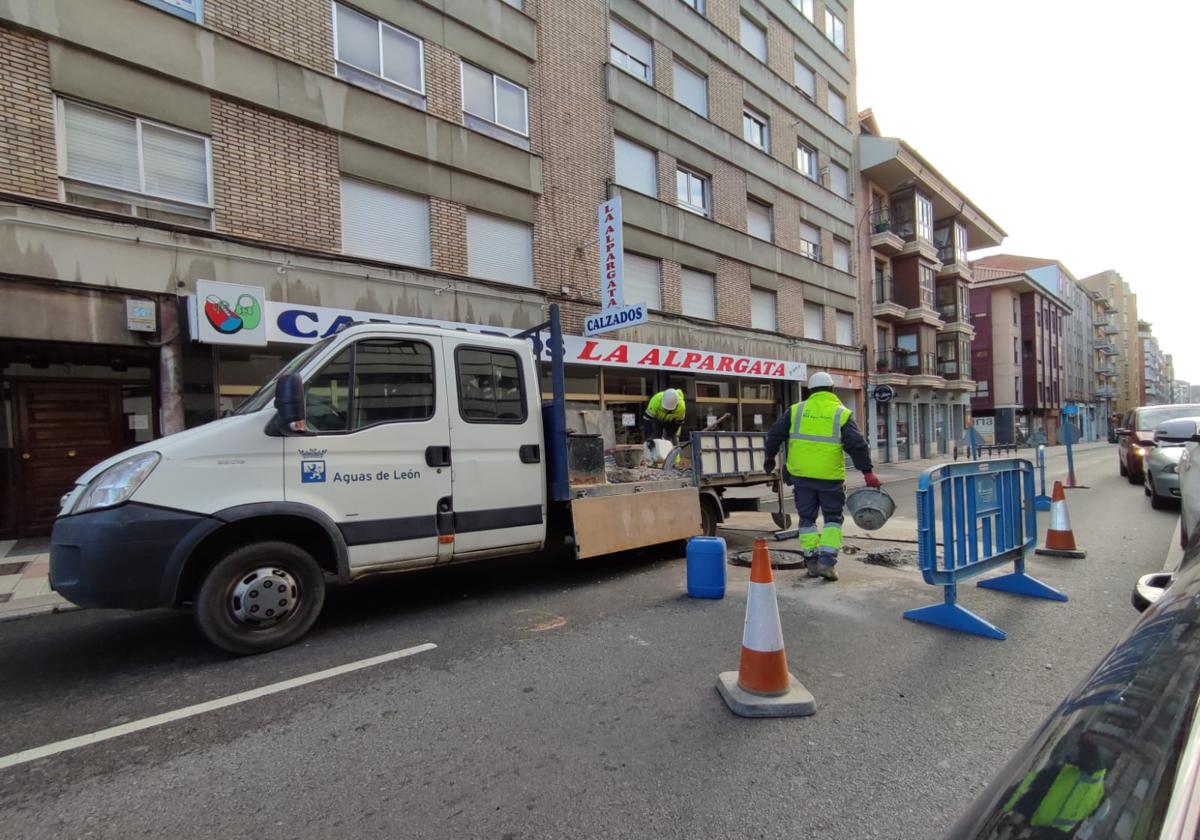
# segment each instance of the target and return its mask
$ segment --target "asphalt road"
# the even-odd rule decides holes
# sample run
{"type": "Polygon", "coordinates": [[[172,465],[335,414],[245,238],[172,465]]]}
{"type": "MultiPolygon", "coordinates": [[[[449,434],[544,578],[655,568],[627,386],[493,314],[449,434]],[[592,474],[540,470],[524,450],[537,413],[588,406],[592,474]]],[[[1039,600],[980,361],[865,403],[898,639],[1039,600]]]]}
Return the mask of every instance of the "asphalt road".
{"type": "MultiPolygon", "coordinates": [[[[19,838],[253,837],[258,838],[889,838],[938,838],[987,780],[1136,617],[1127,598],[1136,576],[1162,567],[1177,514],[1151,511],[1140,490],[1117,477],[1113,447],[1081,454],[1078,471],[1093,489],[1072,491],[1068,499],[1078,539],[1090,551],[1087,561],[1030,560],[1030,572],[1071,595],[1068,603],[1020,599],[964,585],[960,602],[1010,632],[1001,643],[902,621],[902,610],[939,600],[914,569],[888,569],[843,559],[841,583],[825,584],[789,571],[778,575],[779,600],[791,668],[817,698],[818,713],[807,719],[745,720],[730,715],[714,689],[717,672],[737,667],[748,571],[731,567],[729,592],[722,602],[687,599],[681,559],[653,555],[563,566],[529,559],[370,580],[331,594],[322,620],[301,644],[269,655],[233,660],[206,646],[185,614],[76,612],[0,624],[0,756],[427,642],[437,649],[0,771],[0,836],[19,838]]],[[[912,481],[889,485],[906,507],[912,481]]]]}

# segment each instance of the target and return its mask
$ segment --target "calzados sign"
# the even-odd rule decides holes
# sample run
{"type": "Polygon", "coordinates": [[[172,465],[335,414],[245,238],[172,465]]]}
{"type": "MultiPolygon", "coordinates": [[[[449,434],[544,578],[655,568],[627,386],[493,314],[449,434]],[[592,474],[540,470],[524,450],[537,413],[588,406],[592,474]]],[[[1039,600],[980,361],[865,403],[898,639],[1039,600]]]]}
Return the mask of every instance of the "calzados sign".
{"type": "Polygon", "coordinates": [[[598,209],[600,270],[600,294],[602,302],[602,311],[598,315],[587,318],[584,325],[584,335],[591,336],[621,328],[645,323],[649,320],[647,304],[626,305],[624,295],[623,228],[621,197],[619,196],[600,204],[598,209]]]}
{"type": "Polygon", "coordinates": [[[806,379],[806,365],[801,362],[792,362],[627,342],[569,336],[564,338],[566,362],[641,369],[696,371],[802,381],[806,379]]]}

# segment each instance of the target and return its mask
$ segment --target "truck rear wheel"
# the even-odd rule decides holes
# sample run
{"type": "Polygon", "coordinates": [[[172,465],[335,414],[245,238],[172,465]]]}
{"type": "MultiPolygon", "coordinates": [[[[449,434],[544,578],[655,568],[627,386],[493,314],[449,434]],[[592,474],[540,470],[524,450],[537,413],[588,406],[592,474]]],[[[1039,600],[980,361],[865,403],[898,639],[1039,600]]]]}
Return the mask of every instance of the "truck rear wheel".
{"type": "Polygon", "coordinates": [[[713,498],[702,494],[700,499],[701,519],[701,524],[703,536],[712,537],[716,535],[717,528],[720,521],[720,513],[717,502],[713,498]]]}
{"type": "Polygon", "coordinates": [[[236,548],[219,561],[208,573],[201,584],[195,600],[195,615],[201,631],[212,643],[229,652],[240,655],[256,654],[289,645],[307,632],[318,616],[323,605],[325,590],[323,573],[311,555],[299,547],[283,541],[263,541],[236,548]]]}

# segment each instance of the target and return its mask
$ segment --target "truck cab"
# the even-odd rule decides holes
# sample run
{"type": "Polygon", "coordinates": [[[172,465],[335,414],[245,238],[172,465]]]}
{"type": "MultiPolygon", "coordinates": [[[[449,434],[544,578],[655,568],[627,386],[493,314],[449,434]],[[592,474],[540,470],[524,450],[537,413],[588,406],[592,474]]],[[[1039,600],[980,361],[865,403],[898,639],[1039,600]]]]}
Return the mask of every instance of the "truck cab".
{"type": "Polygon", "coordinates": [[[539,374],[528,340],[415,326],[369,324],[352,326],[309,347],[229,417],[140,446],[97,465],[66,495],[52,534],[51,586],[70,601],[85,606],[135,609],[192,604],[204,635],[231,653],[254,653],[289,644],[308,630],[320,611],[327,576],[346,582],[368,574],[540,550],[547,541],[547,477],[539,374]]]}

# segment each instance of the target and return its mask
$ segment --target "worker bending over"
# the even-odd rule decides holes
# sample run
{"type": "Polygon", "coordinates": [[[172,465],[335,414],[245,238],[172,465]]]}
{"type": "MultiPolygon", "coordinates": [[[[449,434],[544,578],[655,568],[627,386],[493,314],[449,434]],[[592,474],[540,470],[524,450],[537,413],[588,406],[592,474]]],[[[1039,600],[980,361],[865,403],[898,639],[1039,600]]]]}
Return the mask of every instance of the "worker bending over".
{"type": "Polygon", "coordinates": [[[668,389],[654,395],[647,405],[642,422],[644,440],[665,439],[678,443],[679,433],[685,418],[686,410],[683,392],[678,389],[668,389]]]}
{"type": "Polygon", "coordinates": [[[806,563],[808,576],[834,581],[838,579],[835,566],[842,539],[845,468],[845,454],[849,454],[855,467],[863,473],[867,486],[877,489],[882,485],[873,472],[868,443],[852,419],[851,413],[833,392],[833,381],[829,373],[817,372],[808,381],[808,399],[793,405],[768,431],[765,470],[774,473],[776,454],[786,440],[785,477],[792,484],[799,520],[799,540],[806,563]],[[823,514],[823,529],[816,526],[818,510],[823,514]]]}

